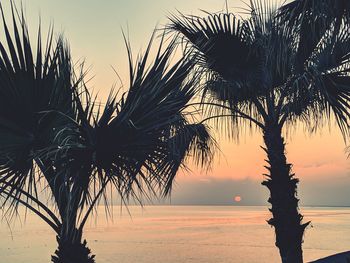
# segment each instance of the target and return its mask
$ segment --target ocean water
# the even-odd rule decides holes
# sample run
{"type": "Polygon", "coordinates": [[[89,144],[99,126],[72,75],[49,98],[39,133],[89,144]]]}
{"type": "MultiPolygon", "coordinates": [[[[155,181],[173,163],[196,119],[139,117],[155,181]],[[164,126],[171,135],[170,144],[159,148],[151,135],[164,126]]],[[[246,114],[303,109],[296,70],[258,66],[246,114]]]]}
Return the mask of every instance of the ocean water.
{"type": "MultiPolygon", "coordinates": [[[[156,263],[160,262],[173,263],[248,263],[252,262],[267,263],[280,262],[277,250],[274,245],[274,231],[266,224],[269,214],[266,207],[212,206],[150,206],[145,208],[135,207],[129,207],[131,217],[125,208],[120,213],[120,207],[113,207],[113,220],[105,218],[104,207],[99,207],[99,217],[89,221],[86,228],[85,235],[89,246],[96,255],[96,263],[156,263]]],[[[7,223],[3,221],[0,225],[0,263],[50,263],[50,256],[56,248],[55,237],[53,231],[35,216],[29,213],[24,223],[24,216],[20,216],[22,223],[18,220],[9,227],[7,223]]],[[[302,211],[305,216],[305,220],[312,220],[312,226],[307,229],[305,237],[304,250],[305,259],[308,261],[343,251],[350,250],[350,208],[303,208],[302,211]]]]}

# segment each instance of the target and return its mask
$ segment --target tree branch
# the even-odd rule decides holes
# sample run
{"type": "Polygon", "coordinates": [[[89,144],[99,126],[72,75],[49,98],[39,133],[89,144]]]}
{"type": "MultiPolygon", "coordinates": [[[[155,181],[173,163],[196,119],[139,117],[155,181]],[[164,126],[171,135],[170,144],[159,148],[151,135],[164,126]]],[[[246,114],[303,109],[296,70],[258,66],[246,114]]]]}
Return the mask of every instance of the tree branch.
{"type": "Polygon", "coordinates": [[[258,111],[262,116],[265,122],[268,120],[268,115],[263,106],[256,97],[255,99],[253,99],[254,104],[255,104],[258,109],[258,111]]]}
{"type": "Polygon", "coordinates": [[[56,225],[55,222],[52,221],[38,210],[26,202],[17,197],[6,190],[3,190],[1,194],[0,195],[6,194],[5,195],[14,199],[18,202],[26,207],[36,214],[43,220],[58,234],[59,234],[59,225],[56,225]]]}
{"type": "Polygon", "coordinates": [[[246,119],[252,122],[262,129],[264,128],[264,125],[256,120],[246,115],[238,115],[232,114],[228,114],[226,115],[222,115],[212,116],[205,119],[200,122],[199,124],[201,124],[212,119],[224,117],[234,117],[246,119]]]}
{"type": "MultiPolygon", "coordinates": [[[[232,112],[236,112],[236,113],[240,114],[240,116],[236,115],[223,115],[215,116],[214,118],[218,117],[223,116],[223,117],[234,116],[247,119],[254,123],[261,128],[265,127],[264,126],[262,123],[248,115],[238,110],[225,105],[215,103],[211,103],[205,102],[207,103],[194,103],[188,104],[188,106],[201,105],[205,105],[221,107],[221,108],[229,110],[232,112]]],[[[263,108],[264,113],[266,114],[264,110],[263,108]]],[[[210,119],[211,117],[207,118],[210,119]]],[[[201,124],[203,122],[202,120],[201,124]]],[[[262,106],[261,103],[260,105],[262,106]]],[[[266,116],[267,118],[267,115],[266,116]]]]}
{"type": "Polygon", "coordinates": [[[100,190],[95,197],[95,198],[92,203],[91,203],[89,208],[86,213],[79,227],[79,231],[82,231],[85,224],[87,220],[95,205],[99,199],[103,192],[107,184],[109,183],[110,179],[107,179],[107,180],[102,186],[100,190]]]}
{"type": "Polygon", "coordinates": [[[278,123],[278,125],[282,128],[289,115],[287,114],[289,113],[284,113],[280,119],[278,123]]]}
{"type": "MultiPolygon", "coordinates": [[[[16,189],[16,191],[17,191],[25,196],[35,203],[46,212],[57,225],[60,225],[61,223],[54,213],[44,204],[37,198],[25,191],[19,188],[12,184],[9,184],[8,182],[4,182],[2,183],[6,186],[9,186],[16,189]]],[[[3,191],[6,195],[8,190],[7,191],[4,187],[0,188],[0,195],[3,191]],[[1,190],[2,188],[2,192],[1,190]]],[[[20,199],[16,197],[15,199],[18,200],[20,199]]],[[[13,195],[10,197],[14,198],[13,195]]],[[[9,191],[8,193],[10,193],[9,191]]]]}

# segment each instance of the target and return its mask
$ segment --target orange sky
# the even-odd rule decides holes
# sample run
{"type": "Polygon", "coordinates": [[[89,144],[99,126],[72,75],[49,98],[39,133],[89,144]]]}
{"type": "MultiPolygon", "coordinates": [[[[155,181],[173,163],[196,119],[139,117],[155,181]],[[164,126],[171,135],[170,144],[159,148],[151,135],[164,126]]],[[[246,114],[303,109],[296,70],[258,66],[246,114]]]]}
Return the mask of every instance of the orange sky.
{"type": "MultiPolygon", "coordinates": [[[[117,77],[110,66],[113,66],[118,72],[126,85],[127,82],[127,61],[126,52],[121,32],[121,27],[128,32],[136,54],[141,47],[145,47],[155,25],[163,26],[167,21],[166,16],[179,10],[187,14],[200,14],[199,9],[214,11],[222,10],[225,6],[225,1],[209,0],[154,0],[150,1],[140,0],[106,0],[102,1],[94,0],[44,0],[22,0],[30,26],[30,32],[36,33],[39,13],[41,16],[43,28],[47,28],[50,22],[54,22],[56,31],[63,32],[68,39],[71,46],[73,58],[77,61],[86,59],[86,65],[93,65],[89,76],[95,76],[89,84],[94,90],[99,92],[101,99],[105,99],[114,83],[119,85],[117,77]]],[[[339,131],[333,126],[330,134],[326,127],[315,135],[309,136],[299,127],[287,140],[288,161],[294,163],[294,170],[298,177],[302,178],[302,182],[307,182],[324,187],[329,185],[330,181],[338,181],[331,190],[336,192],[345,185],[350,186],[349,169],[349,161],[344,151],[345,145],[339,131]]],[[[178,186],[174,189],[177,196],[181,195],[181,190],[194,182],[224,181],[241,182],[252,181],[255,187],[261,187],[258,182],[263,179],[261,175],[264,171],[264,152],[259,147],[262,143],[262,135],[255,132],[242,137],[239,144],[222,139],[220,143],[222,154],[216,158],[212,171],[206,174],[193,167],[193,174],[180,175],[177,180],[178,186]]],[[[228,2],[230,10],[242,12],[243,1],[232,0],[228,2]]],[[[339,201],[342,205],[350,199],[345,195],[339,201]]],[[[231,200],[235,193],[226,198],[231,200]]],[[[336,196],[333,202],[338,203],[336,196]]],[[[6,2],[5,9],[9,10],[6,2]]]]}
{"type": "MultiPolygon", "coordinates": [[[[292,132],[286,139],[287,158],[289,162],[293,164],[293,171],[300,177],[304,179],[318,179],[321,177],[327,177],[331,175],[342,176],[346,176],[350,167],[349,161],[347,158],[346,147],[343,138],[335,125],[330,133],[327,127],[314,134],[310,134],[302,129],[292,132]]],[[[219,142],[222,153],[218,153],[213,170],[206,175],[199,170],[195,168],[194,172],[197,176],[204,177],[209,177],[215,174],[215,177],[229,179],[262,179],[262,173],[265,172],[263,160],[266,158],[264,151],[258,146],[263,145],[262,136],[258,131],[254,133],[246,135],[238,142],[222,139],[219,142]]],[[[217,137],[221,135],[216,134],[217,137]]]]}

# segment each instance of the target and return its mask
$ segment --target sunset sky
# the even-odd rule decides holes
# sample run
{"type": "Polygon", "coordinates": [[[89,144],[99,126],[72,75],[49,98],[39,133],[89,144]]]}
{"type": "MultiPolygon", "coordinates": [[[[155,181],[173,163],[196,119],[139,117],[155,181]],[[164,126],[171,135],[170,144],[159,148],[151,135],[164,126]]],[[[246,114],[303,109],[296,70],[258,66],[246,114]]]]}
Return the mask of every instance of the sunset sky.
{"type": "MultiPolygon", "coordinates": [[[[105,98],[113,84],[120,86],[119,80],[111,67],[115,68],[123,80],[127,85],[128,74],[126,51],[122,36],[122,29],[129,34],[133,49],[136,53],[145,47],[155,26],[163,27],[167,21],[166,17],[177,10],[187,14],[202,14],[200,9],[208,11],[219,11],[225,9],[225,1],[217,0],[74,0],[22,0],[31,32],[35,35],[40,14],[43,28],[47,28],[51,21],[55,24],[55,32],[63,32],[70,44],[74,61],[86,61],[86,66],[92,66],[89,76],[94,77],[89,84],[91,88],[99,92],[101,99],[105,98]]],[[[211,171],[207,173],[193,167],[191,174],[181,174],[178,178],[171,202],[175,204],[234,204],[235,196],[241,196],[240,204],[249,205],[264,205],[268,196],[267,192],[260,184],[263,178],[265,154],[259,146],[262,145],[262,137],[260,133],[253,132],[242,137],[239,142],[231,142],[215,134],[223,152],[218,155],[211,171]]],[[[305,133],[301,126],[287,136],[287,155],[289,162],[293,163],[294,171],[301,180],[299,195],[304,205],[350,205],[350,162],[345,151],[346,146],[337,128],[333,126],[329,132],[328,126],[313,135],[305,133]]],[[[234,12],[243,12],[244,2],[236,0],[229,0],[228,5],[230,10],[234,12]]],[[[6,2],[4,7],[9,10],[6,2]]]]}

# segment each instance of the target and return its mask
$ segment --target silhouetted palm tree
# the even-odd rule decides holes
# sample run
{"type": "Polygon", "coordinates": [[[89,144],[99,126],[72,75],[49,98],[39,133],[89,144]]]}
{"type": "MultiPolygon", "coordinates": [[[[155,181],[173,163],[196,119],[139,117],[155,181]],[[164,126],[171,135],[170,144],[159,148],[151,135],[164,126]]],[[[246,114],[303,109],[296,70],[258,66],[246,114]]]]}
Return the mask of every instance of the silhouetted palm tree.
{"type": "Polygon", "coordinates": [[[286,23],[290,26],[297,28],[298,32],[298,36],[300,39],[300,43],[298,53],[299,66],[302,67],[302,64],[309,55],[313,52],[320,40],[327,32],[332,27],[334,37],[338,35],[342,25],[345,21],[349,22],[350,16],[350,2],[346,0],[295,0],[280,7],[278,16],[281,17],[283,23],[286,23]]]}
{"type": "Polygon", "coordinates": [[[13,32],[11,36],[3,13],[3,28],[6,40],[0,44],[0,193],[7,216],[13,216],[19,205],[23,205],[44,220],[57,234],[58,248],[51,260],[56,263],[86,263],[95,261],[86,242],[82,240],[83,229],[88,217],[101,199],[108,205],[107,187],[113,187],[125,202],[130,198],[135,198],[141,203],[141,198],[159,194],[169,195],[173,180],[188,153],[192,152],[197,161],[204,164],[211,158],[213,142],[204,124],[190,123],[192,112],[188,108],[189,102],[196,94],[196,73],[189,80],[187,77],[192,69],[192,64],[186,57],[169,66],[170,58],[174,52],[175,42],[170,42],[167,46],[162,39],[154,61],[149,64],[148,58],[152,43],[152,39],[144,55],[138,57],[134,66],[129,44],[127,45],[130,71],[130,89],[117,100],[117,95],[112,93],[103,107],[98,105],[88,92],[83,81],[84,74],[75,75],[68,48],[61,36],[55,43],[51,29],[44,50],[41,43],[41,34],[39,29],[36,52],[32,48],[25,20],[22,15],[18,18],[12,6],[13,32]],[[54,207],[44,203],[41,196],[37,192],[39,182],[45,185],[45,190],[53,200],[54,207]]]}
{"type": "Polygon", "coordinates": [[[210,120],[219,117],[230,122],[217,122],[221,125],[228,125],[229,130],[238,134],[244,129],[251,129],[255,127],[262,132],[265,145],[264,149],[268,155],[266,180],[262,183],[270,190],[270,197],[268,201],[272,206],[270,210],[273,216],[268,223],[275,228],[277,246],[283,263],[303,263],[302,248],[303,233],[309,223],[302,223],[303,217],[299,212],[297,193],[298,180],[292,171],[292,165],[286,161],[285,142],[282,134],[283,130],[294,126],[300,120],[312,131],[325,124],[331,124],[335,118],[344,136],[348,129],[350,86],[349,72],[350,44],[349,24],[342,20],[340,28],[332,27],[325,30],[315,45],[307,46],[312,49],[305,53],[303,39],[300,35],[299,24],[285,23],[283,16],[277,16],[278,11],[266,2],[251,1],[248,18],[242,19],[230,13],[208,14],[206,18],[182,15],[171,17],[170,29],[183,35],[186,49],[192,49],[197,66],[202,69],[205,84],[203,90],[203,105],[207,106],[210,120]]]}
{"type": "Polygon", "coordinates": [[[301,29],[306,29],[305,25],[314,26],[309,29],[327,28],[333,23],[339,26],[344,18],[350,18],[350,2],[346,0],[295,0],[283,5],[280,9],[280,14],[285,18],[289,19],[289,23],[298,23],[301,25],[301,29]]]}

